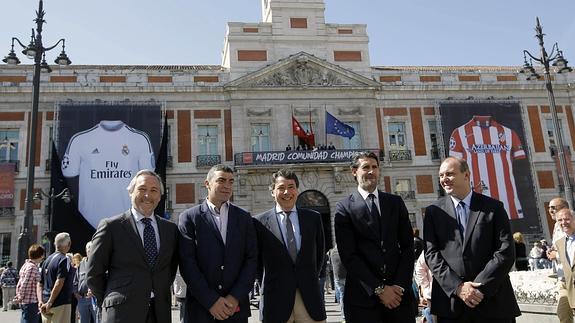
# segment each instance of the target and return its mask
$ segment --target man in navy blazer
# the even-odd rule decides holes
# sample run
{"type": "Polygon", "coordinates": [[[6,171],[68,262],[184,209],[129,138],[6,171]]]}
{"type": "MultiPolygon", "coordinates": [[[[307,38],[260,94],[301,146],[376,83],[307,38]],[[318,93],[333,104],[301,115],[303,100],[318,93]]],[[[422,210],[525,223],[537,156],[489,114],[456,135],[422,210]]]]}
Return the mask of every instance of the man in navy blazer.
{"type": "Polygon", "coordinates": [[[515,251],[508,216],[501,202],[471,190],[469,166],[465,160],[449,156],[442,163],[439,170],[439,181],[447,195],[426,208],[424,220],[424,238],[426,242],[425,259],[433,274],[431,312],[437,316],[439,322],[514,322],[520,312],[508,274],[515,261],[515,251]]]}
{"type": "Polygon", "coordinates": [[[158,323],[171,322],[171,286],[175,276],[178,260],[177,246],[178,232],[176,224],[153,214],[164,190],[161,178],[151,170],[140,170],[131,181],[128,188],[133,207],[122,214],[101,221],[92,239],[91,254],[88,258],[86,275],[87,283],[101,308],[103,323],[114,322],[136,322],[158,323]]]}
{"type": "Polygon", "coordinates": [[[415,313],[416,307],[414,294],[412,290],[412,278],[414,263],[413,235],[407,209],[401,197],[377,190],[380,174],[378,156],[372,152],[361,152],[353,158],[351,166],[352,174],[358,184],[357,190],[347,197],[337,203],[335,213],[335,229],[337,246],[342,263],[347,270],[346,283],[344,294],[344,309],[346,322],[357,323],[386,322],[415,322],[415,313]]]}
{"type": "Polygon", "coordinates": [[[297,208],[296,203],[298,195],[299,180],[294,172],[288,169],[282,169],[272,175],[273,179],[270,185],[271,193],[276,203],[272,209],[256,216],[254,221],[258,239],[260,263],[263,267],[263,290],[260,308],[263,322],[277,323],[282,322],[325,322],[326,316],[324,303],[322,297],[323,289],[319,285],[319,275],[325,254],[323,228],[320,214],[312,210],[297,208]]]}
{"type": "Polygon", "coordinates": [[[180,272],[187,286],[184,322],[202,323],[219,321],[232,322],[247,322],[250,314],[249,292],[252,290],[256,274],[257,260],[257,241],[251,215],[246,211],[230,203],[234,181],[233,171],[228,165],[214,165],[209,171],[204,183],[209,195],[204,202],[185,211],[179,216],[180,246],[180,272]]]}

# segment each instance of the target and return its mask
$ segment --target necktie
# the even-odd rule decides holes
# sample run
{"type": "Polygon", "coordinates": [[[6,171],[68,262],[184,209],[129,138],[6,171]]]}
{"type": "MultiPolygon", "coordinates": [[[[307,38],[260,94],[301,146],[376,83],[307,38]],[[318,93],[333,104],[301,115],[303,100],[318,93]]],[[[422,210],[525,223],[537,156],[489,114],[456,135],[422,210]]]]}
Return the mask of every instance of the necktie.
{"type": "Polygon", "coordinates": [[[466,214],[465,203],[462,201],[460,201],[456,208],[457,216],[459,227],[460,233],[463,240],[465,236],[465,232],[467,224],[467,218],[466,214]]]}
{"type": "Polygon", "coordinates": [[[294,263],[296,262],[297,254],[297,249],[293,227],[290,218],[291,211],[286,211],[284,212],[285,216],[285,224],[287,240],[287,246],[288,252],[294,263]]]}
{"type": "Polygon", "coordinates": [[[151,218],[144,218],[140,221],[145,224],[144,233],[144,248],[147,261],[151,268],[154,266],[158,254],[155,234],[154,229],[151,224],[151,218]]]}
{"type": "Polygon", "coordinates": [[[377,206],[375,202],[375,195],[370,193],[368,196],[368,197],[371,201],[370,206],[370,213],[373,219],[379,219],[380,215],[377,206]]]}

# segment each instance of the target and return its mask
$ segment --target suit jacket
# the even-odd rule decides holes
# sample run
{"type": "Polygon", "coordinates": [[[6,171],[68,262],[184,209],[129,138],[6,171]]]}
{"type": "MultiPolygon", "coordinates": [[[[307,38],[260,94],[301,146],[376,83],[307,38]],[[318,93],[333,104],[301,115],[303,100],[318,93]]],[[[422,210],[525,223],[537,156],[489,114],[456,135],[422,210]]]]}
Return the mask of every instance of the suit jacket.
{"type": "Polygon", "coordinates": [[[434,204],[426,208],[424,220],[424,239],[426,243],[425,258],[433,275],[431,312],[441,317],[457,318],[465,311],[472,311],[474,316],[485,318],[502,319],[511,318],[521,315],[515,298],[508,274],[514,262],[515,252],[507,214],[501,202],[481,194],[473,192],[471,197],[470,208],[464,240],[460,235],[455,208],[449,195],[440,199],[434,204]],[[481,283],[479,290],[485,295],[483,300],[475,309],[468,308],[456,294],[457,286],[466,281],[481,283]]]}
{"type": "MultiPolygon", "coordinates": [[[[562,282],[560,286],[561,289],[565,289],[567,292],[568,300],[571,308],[575,308],[575,266],[571,266],[567,260],[566,253],[566,238],[565,236],[557,240],[554,244],[558,254],[558,262],[562,263],[562,267],[564,272],[565,282],[562,282]]],[[[573,257],[573,255],[570,256],[573,257]]]]}
{"type": "Polygon", "coordinates": [[[214,317],[208,312],[212,305],[221,297],[232,295],[239,301],[239,311],[225,321],[246,320],[250,315],[249,292],[252,290],[256,274],[257,260],[257,244],[255,232],[251,216],[248,212],[230,203],[228,211],[227,236],[225,244],[205,200],[202,204],[193,207],[183,212],[179,218],[180,260],[180,272],[187,286],[187,294],[185,308],[184,322],[202,323],[207,322],[214,322],[214,317]]]}
{"type": "Polygon", "coordinates": [[[262,301],[260,305],[260,310],[264,322],[287,322],[292,312],[294,304],[296,289],[299,289],[307,311],[311,318],[316,321],[326,320],[325,308],[319,286],[319,273],[324,261],[324,239],[323,228],[320,214],[312,210],[296,208],[300,228],[301,244],[295,264],[290,256],[285,245],[274,208],[256,216],[254,221],[258,240],[260,263],[263,269],[262,301]]]}
{"type": "Polygon", "coordinates": [[[414,261],[413,235],[407,209],[402,199],[398,196],[378,191],[378,197],[381,214],[379,219],[372,218],[366,203],[359,192],[355,191],[348,197],[338,202],[336,206],[335,217],[335,230],[338,251],[343,264],[347,270],[345,293],[345,299],[346,307],[372,307],[374,311],[378,311],[379,298],[374,293],[375,288],[381,285],[398,285],[405,289],[402,305],[408,305],[413,303],[413,296],[411,292],[414,261]]]}
{"type": "Polygon", "coordinates": [[[87,283],[102,308],[102,322],[145,322],[151,293],[153,290],[156,315],[159,322],[171,322],[171,287],[177,268],[178,257],[177,250],[177,226],[168,220],[155,216],[158,228],[160,243],[157,261],[153,267],[148,266],[143,245],[130,210],[122,214],[102,220],[92,239],[91,255],[88,259],[87,272],[87,283]]]}

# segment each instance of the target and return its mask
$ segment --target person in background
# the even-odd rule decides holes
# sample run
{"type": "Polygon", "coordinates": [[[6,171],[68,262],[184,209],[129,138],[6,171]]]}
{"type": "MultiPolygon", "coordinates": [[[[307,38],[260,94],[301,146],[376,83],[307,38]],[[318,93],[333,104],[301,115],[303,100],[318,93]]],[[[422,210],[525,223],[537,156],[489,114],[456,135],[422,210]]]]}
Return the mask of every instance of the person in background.
{"type": "Polygon", "coordinates": [[[437,321],[437,318],[431,314],[431,292],[433,277],[431,272],[425,261],[425,258],[422,252],[416,261],[414,271],[414,277],[418,287],[420,299],[420,304],[425,307],[422,312],[425,320],[424,322],[433,323],[437,321]]]}
{"type": "Polygon", "coordinates": [[[18,274],[17,270],[13,266],[12,261],[8,261],[4,270],[0,276],[0,283],[2,287],[3,307],[3,311],[7,311],[9,309],[9,305],[12,301],[16,293],[16,288],[18,280],[18,274]]]}
{"type": "Polygon", "coordinates": [[[541,258],[543,253],[543,249],[541,247],[541,241],[537,241],[533,243],[533,247],[531,249],[529,253],[529,266],[532,270],[541,269],[541,258]]]}
{"type": "MultiPolygon", "coordinates": [[[[573,257],[575,248],[575,212],[566,208],[565,208],[555,213],[556,219],[565,235],[563,237],[556,241],[554,245],[556,250],[557,261],[562,264],[562,268],[564,269],[564,281],[560,281],[559,288],[559,297],[563,296],[567,298],[567,305],[572,314],[575,304],[575,257],[573,257]]],[[[568,315],[560,315],[564,313],[557,311],[560,323],[573,323],[572,316],[568,315]]]]}
{"type": "Polygon", "coordinates": [[[38,304],[37,285],[40,280],[40,274],[38,266],[44,258],[45,251],[43,247],[37,244],[32,244],[28,250],[28,258],[20,269],[18,282],[16,290],[15,302],[19,303],[22,314],[20,323],[40,323],[40,318],[38,304]]]}
{"type": "Polygon", "coordinates": [[[180,310],[179,315],[180,321],[182,321],[185,314],[185,307],[186,293],[187,287],[180,273],[180,272],[178,268],[173,284],[173,292],[180,310]]]}
{"type": "Polygon", "coordinates": [[[549,201],[548,208],[548,212],[553,220],[555,221],[552,237],[552,247],[548,249],[547,253],[548,259],[552,261],[554,270],[557,274],[559,294],[558,294],[557,315],[561,323],[573,323],[573,311],[570,307],[566,291],[563,287],[565,281],[563,268],[560,262],[557,261],[557,251],[555,247],[556,242],[565,236],[560,224],[556,220],[556,213],[563,209],[569,208],[569,204],[564,198],[556,197],[549,201]]]}
{"type": "Polygon", "coordinates": [[[39,299],[39,306],[43,323],[70,323],[71,309],[72,286],[73,282],[69,277],[69,273],[71,266],[70,259],[65,255],[71,248],[71,243],[70,235],[65,232],[60,232],[54,239],[54,243],[56,251],[49,256],[41,265],[41,279],[37,286],[39,299]]]}
{"type": "Polygon", "coordinates": [[[420,232],[418,228],[413,228],[413,232],[414,248],[415,259],[418,259],[420,255],[424,248],[424,242],[420,237],[420,232]]]}
{"type": "Polygon", "coordinates": [[[86,257],[81,260],[76,271],[74,279],[74,293],[78,301],[77,309],[80,317],[80,323],[89,323],[91,322],[96,323],[97,321],[96,309],[93,305],[94,303],[94,297],[91,290],[88,288],[86,276],[87,274],[87,263],[91,253],[91,248],[92,242],[90,241],[85,245],[86,257]]]}
{"type": "Polygon", "coordinates": [[[328,253],[328,255],[332,264],[336,297],[340,305],[341,310],[342,320],[345,321],[344,306],[344,295],[346,278],[347,272],[341,261],[338,250],[336,244],[328,253]]]}
{"type": "Polygon", "coordinates": [[[515,267],[517,271],[528,271],[528,260],[526,252],[526,246],[524,242],[523,235],[519,232],[515,232],[513,235],[514,242],[516,254],[515,267]]]}

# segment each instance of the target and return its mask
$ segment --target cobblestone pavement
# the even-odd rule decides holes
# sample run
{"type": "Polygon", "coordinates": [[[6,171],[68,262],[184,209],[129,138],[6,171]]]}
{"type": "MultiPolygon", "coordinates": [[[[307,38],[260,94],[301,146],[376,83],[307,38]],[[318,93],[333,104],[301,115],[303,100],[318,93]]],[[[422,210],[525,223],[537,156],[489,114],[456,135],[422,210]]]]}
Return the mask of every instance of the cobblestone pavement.
{"type": "MultiPolygon", "coordinates": [[[[330,323],[335,322],[341,322],[340,312],[340,308],[338,304],[334,302],[334,294],[333,292],[330,294],[326,294],[326,310],[328,318],[326,321],[330,323]]],[[[16,323],[20,321],[21,310],[12,310],[5,312],[0,310],[0,322],[5,323],[16,323]]],[[[259,314],[257,309],[252,306],[252,315],[249,320],[250,323],[254,323],[259,322],[259,314]]],[[[172,322],[174,323],[179,322],[179,310],[175,307],[172,312],[172,322]]]]}

